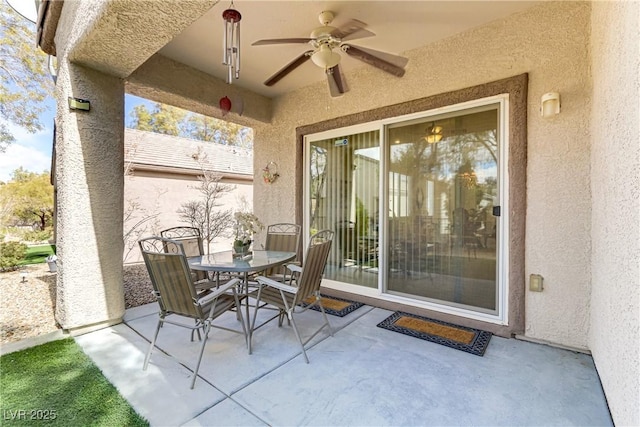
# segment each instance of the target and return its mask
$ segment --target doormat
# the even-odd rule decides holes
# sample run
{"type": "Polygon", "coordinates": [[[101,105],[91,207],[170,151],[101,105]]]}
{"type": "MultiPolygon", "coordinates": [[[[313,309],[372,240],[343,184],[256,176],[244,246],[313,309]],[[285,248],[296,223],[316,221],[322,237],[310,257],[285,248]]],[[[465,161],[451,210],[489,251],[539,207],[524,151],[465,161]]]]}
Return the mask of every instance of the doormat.
{"type": "MultiPolygon", "coordinates": [[[[363,303],[353,301],[336,297],[330,297],[321,294],[323,309],[324,307],[326,313],[339,317],[343,317],[364,305],[363,303]]],[[[309,297],[301,303],[305,307],[312,303],[315,297],[309,297]]],[[[317,304],[308,308],[317,311],[321,311],[317,304]]]]}
{"type": "Polygon", "coordinates": [[[377,325],[379,327],[446,346],[479,356],[483,355],[489,343],[492,333],[472,328],[461,326],[446,322],[397,311],[377,325]]]}

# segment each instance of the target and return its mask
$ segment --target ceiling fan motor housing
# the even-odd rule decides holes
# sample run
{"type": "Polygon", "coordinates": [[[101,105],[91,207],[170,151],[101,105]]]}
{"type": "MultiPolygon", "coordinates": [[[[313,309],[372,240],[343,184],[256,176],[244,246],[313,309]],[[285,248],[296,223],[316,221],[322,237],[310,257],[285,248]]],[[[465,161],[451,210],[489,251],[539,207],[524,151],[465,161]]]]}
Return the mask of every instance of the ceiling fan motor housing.
{"type": "Polygon", "coordinates": [[[326,26],[333,21],[335,14],[331,11],[322,11],[319,15],[319,19],[320,23],[324,26],[326,26]]]}

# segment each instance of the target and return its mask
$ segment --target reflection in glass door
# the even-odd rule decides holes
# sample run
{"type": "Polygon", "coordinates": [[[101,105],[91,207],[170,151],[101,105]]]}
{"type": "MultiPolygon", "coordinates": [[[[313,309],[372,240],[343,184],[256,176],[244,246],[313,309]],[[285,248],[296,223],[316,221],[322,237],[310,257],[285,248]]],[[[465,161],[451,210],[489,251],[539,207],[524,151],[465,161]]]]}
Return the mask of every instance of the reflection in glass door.
{"type": "Polygon", "coordinates": [[[371,131],[308,142],[309,158],[308,206],[310,235],[322,229],[329,229],[335,232],[334,241],[325,272],[324,278],[345,283],[373,288],[378,288],[379,178],[380,172],[380,131],[371,131]]]}
{"type": "Polygon", "coordinates": [[[464,111],[438,119],[420,119],[388,126],[388,194],[388,239],[387,292],[393,294],[494,314],[498,312],[497,249],[497,218],[493,214],[493,208],[498,199],[498,127],[499,105],[493,105],[477,109],[464,111]]]}

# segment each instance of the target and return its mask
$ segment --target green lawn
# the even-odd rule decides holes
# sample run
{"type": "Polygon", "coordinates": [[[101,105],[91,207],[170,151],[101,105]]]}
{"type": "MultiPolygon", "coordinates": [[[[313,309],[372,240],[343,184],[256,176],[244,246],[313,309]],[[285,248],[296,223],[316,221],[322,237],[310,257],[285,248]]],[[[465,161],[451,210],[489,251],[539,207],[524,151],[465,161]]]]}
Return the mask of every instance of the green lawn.
{"type": "Polygon", "coordinates": [[[147,421],[140,417],[71,338],[55,341],[0,357],[0,388],[2,395],[0,401],[1,425],[26,425],[89,426],[148,426],[147,421]]]}
{"type": "Polygon", "coordinates": [[[40,245],[38,246],[32,246],[28,247],[24,260],[20,261],[19,265],[23,265],[45,263],[47,256],[55,254],[55,245],[40,245]]]}

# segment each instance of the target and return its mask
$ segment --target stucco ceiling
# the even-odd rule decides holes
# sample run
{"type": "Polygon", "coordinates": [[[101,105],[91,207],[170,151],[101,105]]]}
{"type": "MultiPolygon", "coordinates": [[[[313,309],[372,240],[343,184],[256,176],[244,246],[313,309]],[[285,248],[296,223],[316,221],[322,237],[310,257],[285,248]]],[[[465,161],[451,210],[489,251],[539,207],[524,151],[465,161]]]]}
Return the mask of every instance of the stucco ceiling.
{"type": "MultiPolygon", "coordinates": [[[[274,97],[325,79],[324,71],[308,61],[271,87],[264,86],[263,82],[311,46],[304,44],[290,44],[259,46],[250,45],[260,39],[308,37],[313,29],[320,26],[318,16],[321,11],[328,10],[334,12],[335,18],[331,25],[337,28],[353,18],[363,21],[376,36],[354,40],[351,44],[395,54],[402,53],[504,17],[533,6],[540,2],[530,1],[252,1],[234,0],[234,8],[242,14],[241,27],[241,65],[240,78],[232,83],[268,97],[274,97]]],[[[223,28],[222,11],[229,7],[230,1],[222,0],[188,28],[160,50],[160,54],[224,80],[227,72],[226,67],[222,65],[222,36],[223,28]]],[[[371,67],[342,53],[340,65],[344,74],[358,67],[371,67]]],[[[406,72],[415,72],[408,64],[406,72]]]]}

